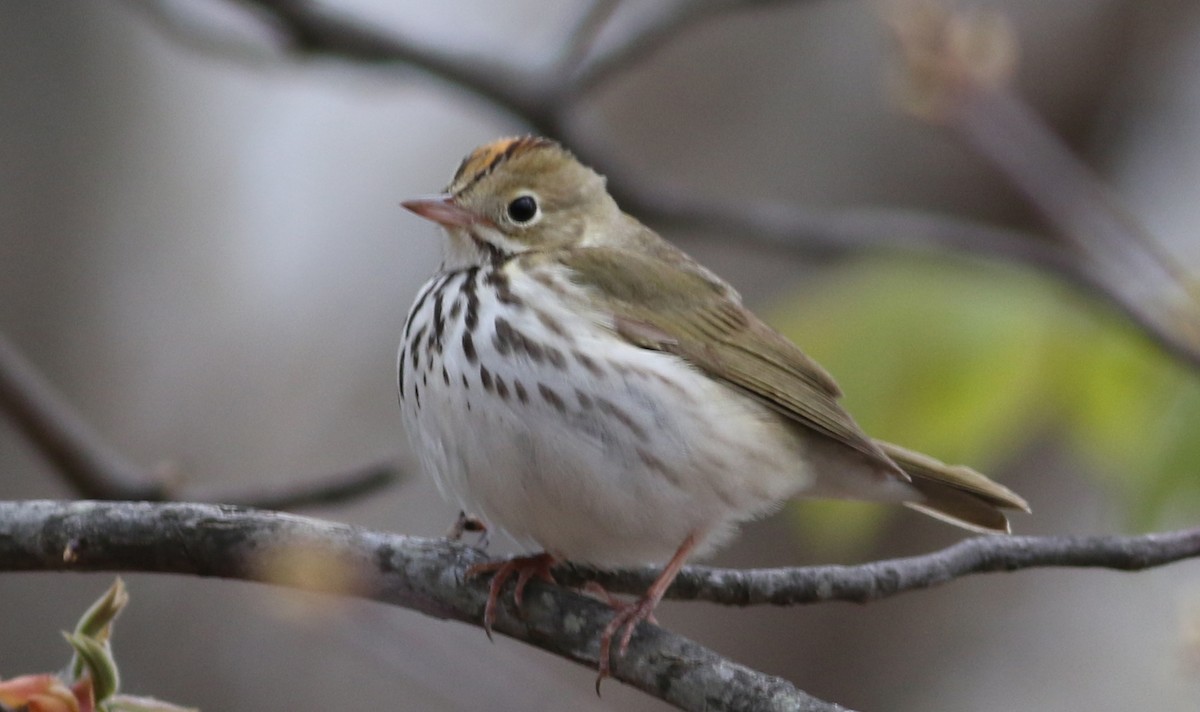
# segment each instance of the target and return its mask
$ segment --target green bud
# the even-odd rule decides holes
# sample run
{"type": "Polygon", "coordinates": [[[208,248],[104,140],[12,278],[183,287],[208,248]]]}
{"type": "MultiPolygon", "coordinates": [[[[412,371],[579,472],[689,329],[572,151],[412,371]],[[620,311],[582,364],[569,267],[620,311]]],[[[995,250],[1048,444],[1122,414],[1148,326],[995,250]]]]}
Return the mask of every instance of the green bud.
{"type": "MultiPolygon", "coordinates": [[[[106,645],[111,635],[111,624],[129,602],[129,595],[122,579],[118,576],[108,590],[88,608],[78,621],[74,631],[75,636],[84,637],[106,645]]],[[[72,679],[78,679],[84,672],[84,663],[78,651],[73,657],[69,666],[72,679]]]]}
{"type": "Polygon", "coordinates": [[[63,633],[65,638],[75,651],[75,658],[92,681],[92,686],[97,703],[104,701],[116,693],[119,687],[119,674],[109,646],[105,643],[84,635],[63,633]]]}
{"type": "Polygon", "coordinates": [[[92,638],[103,642],[108,640],[110,633],[110,626],[113,621],[129,601],[129,596],[125,585],[119,576],[106,592],[90,606],[80,619],[75,628],[75,634],[92,638]]]}

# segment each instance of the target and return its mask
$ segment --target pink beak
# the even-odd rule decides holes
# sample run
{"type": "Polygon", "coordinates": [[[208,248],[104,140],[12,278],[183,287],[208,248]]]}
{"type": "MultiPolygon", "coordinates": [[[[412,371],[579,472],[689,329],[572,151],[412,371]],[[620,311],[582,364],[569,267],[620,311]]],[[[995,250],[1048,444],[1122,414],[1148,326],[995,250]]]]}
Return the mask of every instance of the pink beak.
{"type": "Polygon", "coordinates": [[[480,217],[458,205],[453,196],[444,194],[435,196],[405,200],[401,202],[402,206],[419,216],[434,222],[444,227],[466,227],[483,221],[480,217]]]}

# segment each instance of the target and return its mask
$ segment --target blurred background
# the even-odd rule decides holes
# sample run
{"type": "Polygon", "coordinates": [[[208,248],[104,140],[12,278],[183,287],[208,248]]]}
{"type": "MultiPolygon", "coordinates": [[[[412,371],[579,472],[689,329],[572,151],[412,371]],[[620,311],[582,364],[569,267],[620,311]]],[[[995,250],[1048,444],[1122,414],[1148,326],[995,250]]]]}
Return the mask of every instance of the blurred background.
{"type": "MultiPolygon", "coordinates": [[[[407,461],[394,389],[395,344],[412,297],[440,260],[439,236],[397,205],[402,198],[439,190],[472,146],[528,128],[482,99],[406,66],[367,66],[282,52],[245,7],[220,1],[0,0],[0,328],[126,456],[199,486],[231,488],[298,481],[397,453],[407,461]]],[[[1026,496],[1035,514],[1014,518],[1018,534],[1083,534],[1141,531],[1194,524],[1200,511],[1200,377],[1162,354],[1110,307],[1045,274],[984,258],[880,251],[830,257],[761,248],[738,237],[667,233],[741,289],[749,303],[825,364],[844,386],[848,407],[872,434],[978,467],[1026,496]]],[[[698,195],[775,199],[819,210],[913,209],[1050,232],[992,168],[948,135],[901,114],[888,88],[891,47],[875,1],[775,2],[690,27],[579,105],[571,125],[610,147],[609,163],[649,179],[670,179],[698,195]]],[[[978,577],[864,606],[737,609],[667,602],[660,622],[746,665],[785,677],[810,693],[860,710],[1195,709],[1200,699],[1200,569],[1193,561],[1144,573],[1049,569],[978,577]]],[[[125,690],[206,709],[665,709],[665,705],[612,683],[597,700],[590,671],[472,628],[400,610],[237,583],[159,576],[127,576],[133,598],[114,639],[125,690]]],[[[1013,0],[982,3],[1012,20],[1020,43],[1018,89],[1183,264],[1200,268],[1200,5],[1182,0],[1013,0]]],[[[588,3],[523,0],[441,3],[389,0],[329,0],[377,28],[499,63],[531,68],[551,63],[588,3]]],[[[802,503],[754,525],[713,563],[740,567],[859,561],[929,551],[961,539],[961,532],[901,509],[802,503]]],[[[59,668],[69,652],[58,635],[111,580],[109,575],[0,575],[0,677],[59,668]]],[[[443,534],[457,512],[416,475],[363,501],[309,513],[365,526],[427,536],[443,534]]],[[[0,499],[73,497],[72,493],[16,430],[0,422],[0,499]]],[[[612,19],[611,33],[649,6],[631,1],[612,19]]]]}

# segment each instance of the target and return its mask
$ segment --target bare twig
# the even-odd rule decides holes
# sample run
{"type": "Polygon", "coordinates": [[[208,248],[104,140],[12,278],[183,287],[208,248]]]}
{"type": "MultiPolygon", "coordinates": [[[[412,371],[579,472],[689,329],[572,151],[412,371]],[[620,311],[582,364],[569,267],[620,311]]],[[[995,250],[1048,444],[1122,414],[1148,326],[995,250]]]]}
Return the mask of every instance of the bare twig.
{"type": "MultiPolygon", "coordinates": [[[[849,566],[826,566],[748,570],[721,569],[696,566],[687,567],[676,580],[666,597],[741,606],[766,604],[791,605],[833,601],[870,602],[905,592],[934,587],[971,574],[1014,571],[1028,568],[1051,567],[1099,568],[1126,571],[1137,571],[1200,557],[1200,528],[1135,536],[1063,536],[1059,537],[991,536],[971,538],[931,554],[849,566]]],[[[625,571],[599,571],[576,566],[554,571],[557,581],[570,585],[594,580],[612,592],[641,593],[659,572],[653,568],[625,571]]]]}
{"type": "MultiPolygon", "coordinates": [[[[477,550],[447,542],[379,533],[297,516],[208,505],[37,501],[33,502],[0,502],[0,571],[108,571],[173,573],[254,581],[375,600],[416,610],[435,617],[479,625],[487,595],[486,580],[463,581],[467,567],[484,559],[477,550]],[[315,564],[324,575],[304,575],[315,564]]],[[[645,623],[639,627],[625,656],[613,661],[613,677],[684,710],[837,712],[843,707],[814,698],[785,681],[738,665],[687,639],[645,623]]],[[[597,638],[612,610],[598,601],[561,588],[531,582],[527,591],[522,616],[502,605],[494,630],[590,668],[597,666],[597,638]]]]}
{"type": "MultiPolygon", "coordinates": [[[[989,256],[1024,265],[1070,283],[1121,312],[1151,340],[1181,362],[1200,368],[1200,313],[1181,304],[1167,305],[1147,293],[1150,287],[1129,280],[1129,274],[1106,273],[1066,244],[1020,230],[1005,228],[965,218],[917,210],[867,209],[820,211],[777,202],[745,201],[734,203],[718,198],[700,198],[669,186],[648,184],[631,175],[618,174],[610,184],[622,208],[655,224],[692,233],[690,237],[744,235],[760,245],[794,253],[838,255],[869,250],[895,250],[989,256]]],[[[1174,283],[1179,297],[1187,287],[1178,278],[1174,283]]],[[[1108,266],[1119,271],[1122,261],[1109,259],[1108,266]]]]}
{"type": "Polygon", "coordinates": [[[559,135],[557,108],[550,103],[549,83],[505,63],[458,53],[384,32],[311,0],[249,0],[249,4],[270,12],[291,40],[291,48],[300,53],[330,56],[358,62],[377,64],[402,64],[425,72],[466,90],[507,111],[537,130],[552,135],[559,135]]]}
{"type": "Polygon", "coordinates": [[[1009,24],[998,14],[951,10],[932,0],[894,0],[891,24],[904,62],[905,80],[904,104],[916,117],[949,129],[1005,175],[1058,230],[1078,272],[1100,293],[1118,306],[1171,353],[1194,366],[1200,366],[1200,302],[1195,281],[1153,237],[1147,233],[1113,195],[1009,86],[1016,62],[1016,42],[1009,24]]]}
{"type": "Polygon", "coordinates": [[[565,42],[561,57],[558,62],[557,72],[560,77],[568,78],[590,53],[596,40],[620,5],[622,0],[594,0],[591,4],[565,42]]]}
{"type": "Polygon", "coordinates": [[[159,502],[182,498],[275,509],[292,509],[331,504],[362,496],[400,481],[405,474],[395,461],[377,462],[310,481],[256,491],[202,492],[176,489],[148,469],[137,466],[118,453],[17,350],[0,332],[0,409],[55,467],[56,471],[83,497],[108,500],[135,500],[159,502]]]}
{"type": "Polygon", "coordinates": [[[1073,264],[1167,351],[1195,366],[1200,366],[1200,306],[1195,299],[1195,282],[1184,271],[1072,154],[1068,152],[1034,113],[1017,96],[1005,91],[978,93],[962,110],[961,119],[948,124],[983,155],[993,162],[1059,230],[1072,246],[1073,264]]]}
{"type": "MultiPolygon", "coordinates": [[[[1137,262],[1159,268],[1165,264],[1111,202],[1097,201],[1083,207],[1060,202],[1046,211],[1074,240],[1064,243],[1021,232],[913,211],[863,210],[827,214],[798,207],[749,203],[717,205],[691,197],[671,186],[635,182],[607,158],[615,153],[592,137],[575,135],[565,118],[576,101],[613,77],[633,67],[686,28],[725,13],[801,0],[695,0],[671,5],[646,17],[625,35],[565,79],[554,71],[528,77],[495,61],[461,57],[399,39],[325,11],[305,0],[246,0],[250,4],[276,14],[304,51],[360,61],[388,61],[413,65],[483,97],[527,123],[534,130],[567,141],[582,161],[615,178],[610,184],[625,209],[657,224],[738,235],[739,239],[803,252],[856,250],[868,248],[951,249],[1012,259],[1067,279],[1121,310],[1146,334],[1182,361],[1200,367],[1200,321],[1194,310],[1193,286],[1174,269],[1165,270],[1177,301],[1163,304],[1160,293],[1147,297],[1146,285],[1160,285],[1161,279],[1131,280],[1120,255],[1149,256],[1137,262]],[[1104,227],[1117,226],[1117,250],[1094,249],[1092,223],[1070,222],[1082,212],[1107,214],[1104,227]],[[1105,257],[1099,265],[1093,257],[1099,253],[1105,257]]],[[[1035,156],[1041,149],[1027,142],[1014,147],[995,143],[998,114],[984,110],[957,114],[983,120],[958,127],[981,153],[1012,173],[1012,158],[1035,156]]],[[[933,46],[935,50],[966,51],[987,73],[988,82],[1003,76],[1009,58],[990,25],[976,36],[967,31],[933,46]]],[[[954,66],[927,52],[922,69],[942,72],[951,66],[950,89],[961,89],[971,77],[953,73],[954,66]]],[[[1017,183],[1036,202],[1043,201],[1047,193],[1028,181],[1017,183]]],[[[937,85],[926,76],[921,91],[937,85]]]]}
{"type": "Polygon", "coordinates": [[[273,510],[293,511],[310,507],[330,505],[356,500],[403,481],[408,474],[395,459],[387,459],[295,483],[263,487],[256,491],[249,489],[222,491],[208,491],[190,488],[169,499],[216,503],[273,510]]]}
{"type": "MultiPolygon", "coordinates": [[[[279,15],[283,26],[296,34],[295,44],[306,52],[353,60],[410,64],[483,96],[546,134],[566,138],[581,160],[611,177],[610,188],[625,209],[655,224],[703,232],[737,235],[740,239],[794,251],[831,253],[865,249],[921,249],[981,252],[1057,271],[1070,270],[1071,254],[1052,241],[1026,232],[915,210],[867,209],[819,211],[784,203],[744,202],[732,203],[698,197],[673,185],[647,182],[611,163],[609,148],[586,136],[562,136],[572,132],[562,121],[572,99],[559,88],[548,89],[529,104],[521,99],[522,91],[510,86],[520,81],[511,71],[497,86],[493,60],[452,58],[358,23],[343,15],[336,15],[304,0],[246,0],[248,4],[279,15]],[[447,61],[454,64],[453,70],[442,70],[447,61]]],[[[673,5],[649,17],[567,83],[585,89],[661,45],[665,39],[701,21],[726,12],[803,1],[799,0],[694,0],[673,5]]],[[[527,82],[553,87],[564,80],[550,73],[543,77],[526,77],[527,82]]],[[[595,31],[596,17],[583,24],[595,31]]],[[[596,8],[607,8],[606,1],[598,0],[596,8]]]]}
{"type": "Polygon", "coordinates": [[[739,236],[775,249],[812,254],[839,254],[867,250],[931,251],[989,255],[1061,273],[1072,270],[1072,254],[1058,244],[1024,231],[996,226],[971,219],[916,210],[888,209],[816,210],[780,202],[757,200],[732,201],[717,197],[700,197],[672,186],[650,183],[614,168],[608,170],[611,191],[623,209],[655,224],[698,235],[739,236]]]}
{"type": "Polygon", "coordinates": [[[725,13],[784,4],[796,4],[806,0],[689,0],[673,4],[663,3],[656,14],[649,14],[638,27],[633,28],[607,51],[582,67],[572,79],[565,93],[574,97],[591,92],[607,81],[636,66],[685,30],[695,25],[725,13]]]}
{"type": "Polygon", "coordinates": [[[19,353],[4,335],[0,333],[0,407],[26,436],[82,496],[95,498],[144,500],[162,498],[166,492],[164,486],[151,480],[145,471],[127,460],[111,447],[19,353]]]}

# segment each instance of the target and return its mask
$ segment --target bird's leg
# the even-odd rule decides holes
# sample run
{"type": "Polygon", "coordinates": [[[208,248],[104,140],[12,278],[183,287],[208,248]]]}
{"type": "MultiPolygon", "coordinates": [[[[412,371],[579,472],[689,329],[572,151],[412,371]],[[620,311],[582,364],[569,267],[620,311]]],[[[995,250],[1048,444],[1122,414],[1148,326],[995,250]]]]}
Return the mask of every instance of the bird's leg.
{"type": "Polygon", "coordinates": [[[613,638],[620,631],[621,637],[616,651],[618,658],[626,653],[633,631],[640,622],[651,619],[654,610],[676,577],[700,538],[694,532],[686,538],[659,575],[641,598],[631,603],[620,603],[614,605],[615,613],[600,635],[599,674],[596,683],[597,694],[602,680],[610,675],[610,656],[613,638]]]}
{"type": "Polygon", "coordinates": [[[556,582],[550,572],[557,560],[551,554],[544,552],[536,555],[515,557],[504,561],[488,562],[474,565],[468,568],[466,574],[467,578],[489,573],[493,575],[485,608],[483,622],[485,631],[490,639],[492,627],[495,621],[498,601],[504,586],[514,573],[518,576],[514,593],[514,600],[519,611],[523,601],[523,592],[530,579],[536,577],[545,582],[552,584],[556,582]]]}
{"type": "Polygon", "coordinates": [[[446,535],[447,539],[456,542],[460,541],[465,533],[478,533],[479,537],[475,548],[486,549],[490,533],[486,523],[480,518],[461,510],[454,523],[446,535]]]}

